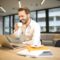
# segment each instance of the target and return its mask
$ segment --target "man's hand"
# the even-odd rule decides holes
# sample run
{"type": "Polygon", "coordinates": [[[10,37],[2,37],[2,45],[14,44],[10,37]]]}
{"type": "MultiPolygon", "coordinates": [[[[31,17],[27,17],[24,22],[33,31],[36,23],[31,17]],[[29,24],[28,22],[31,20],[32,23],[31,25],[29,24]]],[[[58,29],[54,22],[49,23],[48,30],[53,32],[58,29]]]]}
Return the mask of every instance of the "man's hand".
{"type": "Polygon", "coordinates": [[[19,28],[18,24],[15,24],[14,29],[14,31],[17,31],[19,28]]]}

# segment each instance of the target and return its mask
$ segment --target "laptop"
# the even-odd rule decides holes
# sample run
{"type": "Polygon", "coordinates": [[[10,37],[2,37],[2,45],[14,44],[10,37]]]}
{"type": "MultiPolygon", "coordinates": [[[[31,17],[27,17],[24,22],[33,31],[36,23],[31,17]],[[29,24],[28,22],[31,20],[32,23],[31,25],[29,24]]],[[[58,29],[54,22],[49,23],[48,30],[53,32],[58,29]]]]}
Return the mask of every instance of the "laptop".
{"type": "Polygon", "coordinates": [[[9,40],[7,35],[0,35],[0,44],[3,48],[4,47],[12,49],[18,47],[20,46],[18,45],[14,43],[13,43],[9,40]]]}

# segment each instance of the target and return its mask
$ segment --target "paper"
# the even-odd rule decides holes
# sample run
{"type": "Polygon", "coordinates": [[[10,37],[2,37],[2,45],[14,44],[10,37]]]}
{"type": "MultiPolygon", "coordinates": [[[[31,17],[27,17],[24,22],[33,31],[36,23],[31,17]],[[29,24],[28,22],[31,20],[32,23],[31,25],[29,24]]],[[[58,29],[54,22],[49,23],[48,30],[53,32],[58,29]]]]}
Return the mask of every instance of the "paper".
{"type": "Polygon", "coordinates": [[[27,49],[23,49],[25,50],[22,50],[16,53],[19,55],[24,55],[22,56],[26,55],[29,55],[29,51],[27,49]]]}
{"type": "Polygon", "coordinates": [[[47,49],[47,47],[41,47],[41,49],[40,48],[32,48],[30,47],[30,48],[29,47],[24,49],[24,50],[21,50],[21,51],[17,52],[18,55],[22,55],[22,56],[29,56],[29,57],[51,57],[53,54],[52,53],[51,50],[47,49]],[[31,48],[31,49],[30,48],[31,48]]]}

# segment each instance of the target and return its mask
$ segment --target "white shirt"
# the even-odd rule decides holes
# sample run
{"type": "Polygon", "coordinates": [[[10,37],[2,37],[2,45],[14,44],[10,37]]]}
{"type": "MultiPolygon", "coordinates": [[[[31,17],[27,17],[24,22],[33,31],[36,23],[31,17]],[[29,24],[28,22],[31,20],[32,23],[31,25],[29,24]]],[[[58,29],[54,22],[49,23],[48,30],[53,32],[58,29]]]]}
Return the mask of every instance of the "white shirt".
{"type": "MultiPolygon", "coordinates": [[[[26,40],[29,40],[29,41],[32,45],[38,45],[38,46],[41,45],[41,42],[40,42],[40,27],[39,24],[37,23],[34,20],[31,20],[31,21],[28,27],[26,29],[24,33],[26,37],[26,40]],[[31,40],[31,41],[30,41],[31,40]]],[[[15,36],[20,37],[22,33],[22,23],[19,22],[19,23],[17,23],[19,27],[19,29],[17,31],[14,32],[15,36]]]]}

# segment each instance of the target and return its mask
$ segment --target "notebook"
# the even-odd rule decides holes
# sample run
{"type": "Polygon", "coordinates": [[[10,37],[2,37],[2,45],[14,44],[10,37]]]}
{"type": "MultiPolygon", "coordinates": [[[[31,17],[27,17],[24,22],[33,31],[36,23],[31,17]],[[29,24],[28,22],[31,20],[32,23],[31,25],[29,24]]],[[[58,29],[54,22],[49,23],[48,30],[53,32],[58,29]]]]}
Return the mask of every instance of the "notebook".
{"type": "Polygon", "coordinates": [[[11,43],[11,42],[7,37],[7,35],[0,35],[0,44],[3,48],[4,47],[12,49],[20,46],[16,45],[18,44],[11,43]]]}

